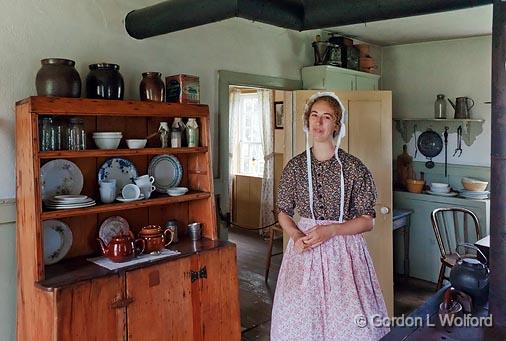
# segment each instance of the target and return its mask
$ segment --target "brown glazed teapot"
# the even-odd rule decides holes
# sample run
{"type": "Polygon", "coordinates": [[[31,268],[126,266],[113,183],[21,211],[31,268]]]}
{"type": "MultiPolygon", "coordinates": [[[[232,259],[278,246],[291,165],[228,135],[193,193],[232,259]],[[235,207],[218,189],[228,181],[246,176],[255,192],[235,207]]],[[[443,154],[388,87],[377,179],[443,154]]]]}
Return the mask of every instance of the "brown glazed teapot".
{"type": "Polygon", "coordinates": [[[106,245],[102,239],[98,238],[96,239],[99,241],[103,254],[110,259],[115,262],[123,262],[131,260],[136,256],[142,253],[145,247],[145,243],[143,239],[136,239],[135,241],[132,235],[117,235],[112,237],[111,241],[106,245]],[[139,243],[143,246],[140,248],[136,248],[135,244],[139,243]]]}
{"type": "Polygon", "coordinates": [[[144,250],[146,253],[159,252],[165,247],[169,246],[173,242],[174,238],[174,233],[172,230],[168,229],[163,230],[161,226],[155,225],[148,225],[141,229],[138,235],[140,239],[144,240],[145,246],[144,250]],[[170,232],[170,238],[166,235],[170,232]]]}

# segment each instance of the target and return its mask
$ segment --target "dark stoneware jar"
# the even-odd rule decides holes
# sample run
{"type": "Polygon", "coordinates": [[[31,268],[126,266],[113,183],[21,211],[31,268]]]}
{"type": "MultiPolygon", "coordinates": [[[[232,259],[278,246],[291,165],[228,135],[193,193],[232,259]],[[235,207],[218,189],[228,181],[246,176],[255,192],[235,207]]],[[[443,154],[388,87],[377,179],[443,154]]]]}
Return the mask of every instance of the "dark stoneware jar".
{"type": "Polygon", "coordinates": [[[163,102],[165,99],[164,93],[165,91],[165,87],[163,82],[161,78],[161,73],[157,72],[146,72],[141,74],[143,78],[139,86],[140,96],[141,101],[152,101],[163,102]]]}
{"type": "Polygon", "coordinates": [[[41,59],[41,67],[37,73],[36,78],[36,87],[37,95],[42,96],[80,97],[81,91],[81,81],[78,71],[74,68],[75,62],[72,60],[57,58],[41,59]]]}
{"type": "Polygon", "coordinates": [[[123,78],[119,71],[119,65],[106,63],[90,64],[89,67],[90,70],[87,76],[86,81],[87,98],[102,99],[114,99],[119,100],[123,99],[124,93],[124,83],[123,78]]]}

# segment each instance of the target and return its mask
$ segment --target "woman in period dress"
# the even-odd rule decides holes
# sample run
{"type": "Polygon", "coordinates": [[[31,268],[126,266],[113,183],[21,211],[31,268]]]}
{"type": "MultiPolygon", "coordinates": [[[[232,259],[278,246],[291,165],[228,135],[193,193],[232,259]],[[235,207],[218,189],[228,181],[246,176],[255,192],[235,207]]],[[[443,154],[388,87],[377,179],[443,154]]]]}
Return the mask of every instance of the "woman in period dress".
{"type": "Polygon", "coordinates": [[[290,238],[283,259],[278,279],[273,306],[271,326],[271,340],[305,340],[378,340],[390,330],[386,327],[374,326],[387,317],[386,307],[367,246],[362,234],[374,228],[376,190],[371,173],[360,160],[338,148],[345,131],[346,111],[340,100],[333,92],[316,93],[308,100],[304,112],[304,130],[306,134],[306,151],[292,158],[283,171],[279,187],[278,202],[278,221],[290,238]],[[301,218],[297,225],[292,219],[295,207],[301,218]],[[308,148],[308,134],[313,137],[313,148],[308,148]]]}

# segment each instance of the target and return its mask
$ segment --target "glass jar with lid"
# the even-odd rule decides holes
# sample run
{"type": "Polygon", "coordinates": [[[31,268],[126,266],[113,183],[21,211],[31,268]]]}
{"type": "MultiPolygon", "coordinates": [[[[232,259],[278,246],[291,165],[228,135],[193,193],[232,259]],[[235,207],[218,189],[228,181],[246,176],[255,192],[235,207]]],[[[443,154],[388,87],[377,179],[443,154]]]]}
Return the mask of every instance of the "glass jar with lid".
{"type": "Polygon", "coordinates": [[[66,138],[67,142],[67,150],[86,150],[86,133],[84,127],[84,120],[81,118],[71,118],[68,125],[67,130],[66,138]]]}
{"type": "Polygon", "coordinates": [[[436,119],[446,119],[446,102],[445,95],[443,94],[438,94],[436,100],[434,104],[435,116],[436,119]]]}

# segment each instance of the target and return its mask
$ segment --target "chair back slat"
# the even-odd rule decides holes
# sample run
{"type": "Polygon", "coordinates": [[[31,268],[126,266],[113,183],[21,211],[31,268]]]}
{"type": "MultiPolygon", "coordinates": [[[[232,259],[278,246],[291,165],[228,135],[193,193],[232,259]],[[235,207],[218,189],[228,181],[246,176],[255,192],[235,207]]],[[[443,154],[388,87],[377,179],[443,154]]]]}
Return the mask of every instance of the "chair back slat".
{"type": "Polygon", "coordinates": [[[464,214],[464,238],[465,242],[468,242],[469,240],[469,226],[468,215],[466,214],[464,214]]]}
{"type": "Polygon", "coordinates": [[[454,230],[456,243],[457,245],[463,242],[462,239],[462,237],[460,233],[460,229],[458,216],[458,212],[456,211],[452,211],[454,226],[454,230]]]}
{"type": "Polygon", "coordinates": [[[447,243],[443,244],[447,247],[444,247],[445,251],[446,254],[450,253],[448,251],[452,249],[452,245],[451,241],[449,234],[449,228],[446,217],[445,212],[442,212],[441,217],[442,217],[443,225],[442,229],[443,229],[445,237],[445,242],[447,243]]]}

